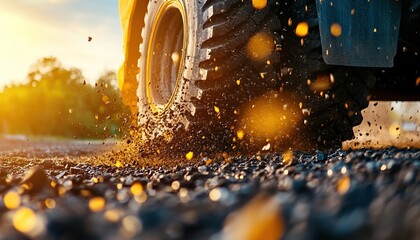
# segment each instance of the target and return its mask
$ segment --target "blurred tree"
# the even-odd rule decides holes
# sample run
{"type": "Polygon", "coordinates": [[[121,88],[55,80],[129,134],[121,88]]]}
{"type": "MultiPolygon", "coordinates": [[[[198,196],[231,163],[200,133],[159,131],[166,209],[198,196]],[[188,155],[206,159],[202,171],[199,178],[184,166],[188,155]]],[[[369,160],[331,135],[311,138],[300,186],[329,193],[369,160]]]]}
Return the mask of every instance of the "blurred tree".
{"type": "Polygon", "coordinates": [[[75,68],[65,68],[55,57],[48,57],[40,60],[30,68],[27,78],[27,83],[6,87],[0,94],[0,133],[71,137],[88,138],[120,137],[123,123],[128,111],[122,103],[120,93],[116,86],[115,72],[107,72],[102,75],[94,86],[86,84],[82,72],[75,68]]]}

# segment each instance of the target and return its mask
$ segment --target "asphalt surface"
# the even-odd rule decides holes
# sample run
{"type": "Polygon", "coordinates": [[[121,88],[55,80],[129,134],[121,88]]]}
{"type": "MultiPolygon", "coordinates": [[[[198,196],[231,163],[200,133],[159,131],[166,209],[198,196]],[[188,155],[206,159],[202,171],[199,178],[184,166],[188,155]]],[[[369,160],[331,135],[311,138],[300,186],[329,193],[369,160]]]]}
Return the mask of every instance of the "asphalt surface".
{"type": "Polygon", "coordinates": [[[367,149],[310,153],[295,151],[271,153],[259,153],[248,156],[232,156],[221,154],[211,157],[202,156],[191,159],[167,160],[134,159],[124,151],[125,147],[114,143],[33,141],[29,140],[0,140],[0,239],[326,239],[420,239],[420,149],[404,149],[390,148],[379,150],[367,149]]]}

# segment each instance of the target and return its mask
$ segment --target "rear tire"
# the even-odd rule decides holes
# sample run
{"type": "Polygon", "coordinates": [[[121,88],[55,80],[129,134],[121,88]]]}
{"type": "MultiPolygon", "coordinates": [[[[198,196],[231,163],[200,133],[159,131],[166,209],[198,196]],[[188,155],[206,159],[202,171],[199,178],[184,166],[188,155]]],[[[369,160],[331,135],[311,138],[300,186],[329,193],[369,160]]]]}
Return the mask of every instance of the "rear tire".
{"type": "Polygon", "coordinates": [[[366,68],[350,67],[328,65],[323,61],[322,52],[315,0],[287,1],[287,13],[282,19],[282,23],[286,25],[284,47],[282,67],[291,70],[291,74],[285,75],[283,80],[289,83],[286,88],[297,91],[302,98],[302,108],[304,113],[303,124],[300,129],[295,135],[305,140],[305,145],[309,141],[312,148],[332,148],[341,147],[341,142],[354,138],[353,127],[359,125],[363,120],[361,111],[368,106],[370,89],[375,85],[376,80],[373,69],[366,68]],[[309,28],[308,34],[302,38],[297,38],[294,32],[298,24],[303,22],[307,23],[309,28]],[[327,87],[321,84],[328,83],[327,87]]]}

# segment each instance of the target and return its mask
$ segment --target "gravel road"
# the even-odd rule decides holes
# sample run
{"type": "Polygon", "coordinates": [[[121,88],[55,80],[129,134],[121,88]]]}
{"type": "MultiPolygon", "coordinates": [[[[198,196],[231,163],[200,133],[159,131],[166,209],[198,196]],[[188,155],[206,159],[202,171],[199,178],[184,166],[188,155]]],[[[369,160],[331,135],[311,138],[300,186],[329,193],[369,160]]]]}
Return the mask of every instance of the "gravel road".
{"type": "Polygon", "coordinates": [[[201,157],[188,161],[184,159],[163,165],[158,162],[148,165],[148,160],[132,161],[129,157],[121,158],[114,157],[122,147],[112,143],[62,142],[7,140],[0,140],[0,239],[210,239],[420,239],[420,149],[404,149],[390,148],[379,150],[367,149],[309,153],[294,151],[255,154],[251,156],[230,156],[223,154],[211,157],[201,157]]]}

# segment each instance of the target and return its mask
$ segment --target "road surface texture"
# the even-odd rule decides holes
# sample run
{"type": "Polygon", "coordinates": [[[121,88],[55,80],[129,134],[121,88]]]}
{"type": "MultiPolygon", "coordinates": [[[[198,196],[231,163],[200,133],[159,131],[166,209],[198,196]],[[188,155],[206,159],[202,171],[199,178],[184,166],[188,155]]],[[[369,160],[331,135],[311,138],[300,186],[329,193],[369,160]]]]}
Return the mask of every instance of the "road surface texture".
{"type": "Polygon", "coordinates": [[[122,146],[114,143],[56,142],[25,140],[0,140],[0,239],[259,239],[420,239],[420,150],[390,148],[379,150],[368,149],[309,153],[294,151],[258,154],[251,156],[228,156],[224,154],[211,158],[205,157],[176,161],[163,165],[159,162],[120,160],[114,157],[122,146]]]}

